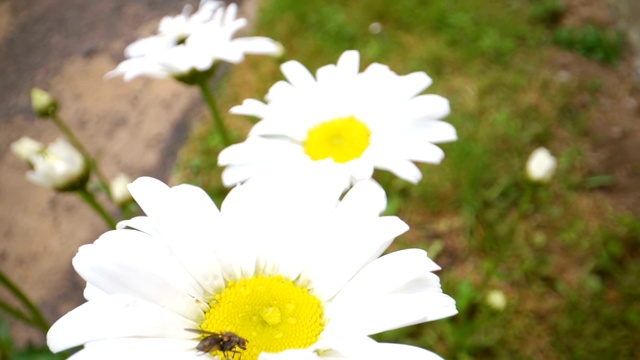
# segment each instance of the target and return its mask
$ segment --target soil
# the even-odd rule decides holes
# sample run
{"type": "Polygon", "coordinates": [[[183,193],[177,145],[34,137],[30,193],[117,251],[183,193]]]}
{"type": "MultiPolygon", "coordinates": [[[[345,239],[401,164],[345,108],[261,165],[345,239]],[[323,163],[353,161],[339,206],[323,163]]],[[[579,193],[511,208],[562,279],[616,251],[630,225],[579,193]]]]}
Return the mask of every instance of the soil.
{"type": "MultiPolygon", "coordinates": [[[[182,3],[157,0],[126,1],[42,0],[34,1],[0,0],[0,150],[0,212],[0,269],[22,288],[43,310],[46,318],[51,322],[83,302],[82,294],[84,283],[71,268],[71,260],[80,245],[92,242],[108,228],[75,194],[55,192],[29,183],[24,178],[27,167],[9,151],[10,144],[25,135],[47,144],[62,135],[52,122],[38,119],[32,113],[30,106],[30,88],[35,87],[46,89],[58,99],[61,105],[60,115],[83,141],[91,153],[98,157],[103,171],[109,179],[123,171],[133,179],[144,174],[168,181],[179,148],[186,136],[190,120],[203,112],[199,91],[168,80],[137,79],[127,83],[118,78],[106,80],[102,77],[122,60],[125,46],[140,37],[153,34],[162,15],[180,13],[182,3]]],[[[19,346],[45,343],[42,335],[18,322],[12,322],[9,330],[19,346]]]]}
{"type": "MultiPolygon", "coordinates": [[[[70,0],[0,0],[0,149],[0,211],[0,269],[29,293],[51,322],[83,302],[82,293],[84,283],[71,268],[71,260],[80,245],[92,242],[107,229],[103,222],[72,194],[61,194],[27,183],[24,177],[26,166],[8,151],[10,143],[25,135],[47,143],[61,135],[52,123],[36,119],[30,110],[29,89],[36,86],[50,91],[62,104],[61,115],[85,142],[92,153],[98,155],[104,172],[111,178],[123,171],[132,177],[148,175],[169,181],[178,148],[184,139],[193,117],[201,111],[201,103],[197,90],[169,81],[139,79],[126,83],[119,79],[104,80],[102,76],[122,60],[124,47],[140,36],[151,34],[162,16],[180,12],[179,3],[159,0],[120,0],[98,1],[70,0]]],[[[627,53],[619,65],[615,67],[600,64],[566,51],[558,51],[551,59],[550,66],[563,76],[599,79],[602,83],[586,136],[590,174],[612,174],[616,182],[600,191],[615,209],[640,214],[640,99],[631,52],[627,53]]],[[[563,21],[572,24],[591,22],[611,24],[616,18],[605,0],[566,0],[568,14],[563,21]]],[[[28,343],[43,344],[44,336],[15,321],[9,328],[19,347],[28,343]]]]}

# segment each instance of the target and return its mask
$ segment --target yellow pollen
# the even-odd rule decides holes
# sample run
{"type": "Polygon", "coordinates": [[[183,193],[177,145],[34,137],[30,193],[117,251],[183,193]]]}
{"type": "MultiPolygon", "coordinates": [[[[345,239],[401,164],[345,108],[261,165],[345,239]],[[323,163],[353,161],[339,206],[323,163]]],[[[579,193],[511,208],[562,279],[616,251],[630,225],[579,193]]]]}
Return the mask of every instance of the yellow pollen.
{"type": "Polygon", "coordinates": [[[307,138],[304,144],[304,151],[312,160],[320,160],[331,158],[338,163],[344,163],[360,157],[369,146],[371,132],[368,126],[353,116],[337,118],[321,123],[308,131],[307,138]]]}
{"type": "MultiPolygon", "coordinates": [[[[261,352],[279,352],[289,349],[306,348],[317,341],[324,328],[324,315],[321,301],[310,293],[307,288],[298,286],[292,281],[280,276],[259,276],[243,279],[236,282],[230,281],[222,292],[218,293],[210,303],[210,309],[205,315],[205,322],[200,326],[202,330],[215,333],[231,332],[247,340],[245,351],[237,347],[233,350],[239,353],[228,352],[226,357],[245,360],[257,360],[261,352]]],[[[214,348],[210,355],[225,360],[224,353],[214,348]]]]}

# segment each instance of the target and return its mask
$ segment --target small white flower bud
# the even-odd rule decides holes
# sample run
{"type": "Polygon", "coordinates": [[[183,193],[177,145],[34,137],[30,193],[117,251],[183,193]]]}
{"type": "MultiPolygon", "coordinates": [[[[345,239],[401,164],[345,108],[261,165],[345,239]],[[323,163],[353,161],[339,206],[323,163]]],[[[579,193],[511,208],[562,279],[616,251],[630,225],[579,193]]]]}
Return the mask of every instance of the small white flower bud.
{"type": "Polygon", "coordinates": [[[43,118],[48,118],[55,113],[58,107],[57,101],[53,97],[52,95],[42,89],[36,88],[31,89],[31,100],[32,108],[36,115],[43,118]]]}
{"type": "Polygon", "coordinates": [[[554,175],[557,164],[556,158],[544,147],[540,147],[533,151],[528,160],[526,166],[526,170],[527,176],[531,181],[541,183],[548,183],[554,175]]]}
{"type": "Polygon", "coordinates": [[[121,173],[112,180],[110,184],[110,188],[111,196],[114,202],[118,204],[124,204],[133,200],[133,199],[128,189],[127,185],[132,182],[130,178],[125,174],[121,173]]]}
{"type": "Polygon", "coordinates": [[[383,28],[381,23],[377,22],[374,22],[370,24],[368,29],[371,34],[376,35],[380,34],[382,32],[383,28]]]}
{"type": "Polygon", "coordinates": [[[488,306],[489,306],[495,310],[500,311],[504,310],[507,305],[507,300],[506,296],[502,291],[494,289],[489,291],[486,295],[485,300],[488,306]]]}

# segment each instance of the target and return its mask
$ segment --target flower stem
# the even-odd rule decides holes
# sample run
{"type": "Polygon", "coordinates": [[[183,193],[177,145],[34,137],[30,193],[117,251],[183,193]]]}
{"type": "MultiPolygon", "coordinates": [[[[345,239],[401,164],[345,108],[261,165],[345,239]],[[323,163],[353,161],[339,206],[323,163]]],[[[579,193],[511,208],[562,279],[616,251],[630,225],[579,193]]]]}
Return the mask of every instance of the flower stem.
{"type": "Polygon", "coordinates": [[[73,145],[83,156],[89,165],[89,167],[97,176],[104,190],[107,194],[110,199],[112,199],[108,181],[97,165],[97,163],[89,153],[87,149],[83,145],[80,141],[71,130],[58,115],[56,112],[51,115],[51,118],[58,127],[65,135],[69,139],[73,145]]]}
{"type": "Polygon", "coordinates": [[[224,124],[224,120],[221,115],[219,111],[214,97],[207,83],[207,79],[203,78],[202,80],[198,81],[198,85],[209,108],[216,125],[217,130],[222,138],[223,143],[225,147],[231,145],[227,131],[224,124]]]}
{"type": "Polygon", "coordinates": [[[11,307],[3,302],[0,302],[0,308],[1,308],[17,318],[31,324],[45,333],[49,330],[49,325],[40,311],[28,297],[0,270],[0,283],[11,293],[28,309],[32,316],[30,318],[18,310],[11,307]]]}
{"type": "Polygon", "coordinates": [[[116,225],[116,221],[105,209],[97,200],[92,193],[88,191],[86,187],[80,189],[76,191],[79,196],[99,214],[108,225],[110,227],[115,230],[116,225]]]}

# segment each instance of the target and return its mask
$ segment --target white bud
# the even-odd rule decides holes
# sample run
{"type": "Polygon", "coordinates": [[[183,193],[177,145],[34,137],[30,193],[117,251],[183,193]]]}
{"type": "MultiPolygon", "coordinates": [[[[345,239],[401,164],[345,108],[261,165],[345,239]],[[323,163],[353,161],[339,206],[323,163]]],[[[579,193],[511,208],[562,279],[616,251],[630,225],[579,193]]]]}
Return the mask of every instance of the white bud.
{"type": "Polygon", "coordinates": [[[507,305],[507,300],[506,296],[502,291],[494,289],[489,291],[486,295],[485,300],[488,305],[495,310],[500,311],[504,310],[507,305]]]}
{"type": "Polygon", "coordinates": [[[70,191],[77,190],[85,186],[89,176],[88,166],[82,154],[65,140],[60,138],[41,151],[30,156],[28,161],[33,166],[33,170],[27,172],[26,176],[28,180],[36,184],[40,185],[60,191],[70,191]]]}
{"type": "Polygon", "coordinates": [[[531,181],[541,183],[548,183],[553,176],[555,172],[557,164],[556,158],[544,147],[540,147],[533,151],[527,162],[526,169],[527,176],[531,181]]]}
{"type": "Polygon", "coordinates": [[[125,174],[121,173],[113,179],[110,183],[110,191],[113,201],[119,204],[125,204],[133,199],[127,187],[128,184],[131,183],[131,179],[125,174]]]}
{"type": "Polygon", "coordinates": [[[53,97],[50,93],[38,88],[33,88],[31,91],[31,98],[32,108],[36,115],[40,117],[47,118],[52,116],[56,111],[58,107],[57,101],[53,97]]]}
{"type": "Polygon", "coordinates": [[[382,24],[378,22],[374,22],[370,24],[368,29],[371,34],[376,35],[381,33],[383,29],[382,24]]]}
{"type": "Polygon", "coordinates": [[[29,163],[29,159],[34,155],[40,152],[44,149],[44,145],[41,143],[31,138],[27,137],[23,137],[18,140],[12,143],[10,148],[12,152],[18,157],[25,162],[29,163]]]}

